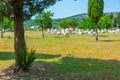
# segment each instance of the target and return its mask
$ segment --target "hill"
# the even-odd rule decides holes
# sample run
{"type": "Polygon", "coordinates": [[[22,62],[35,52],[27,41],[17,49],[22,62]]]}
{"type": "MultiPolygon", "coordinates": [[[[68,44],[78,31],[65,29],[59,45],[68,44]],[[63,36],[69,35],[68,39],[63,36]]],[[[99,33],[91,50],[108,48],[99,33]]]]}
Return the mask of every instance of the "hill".
{"type": "Polygon", "coordinates": [[[62,20],[66,18],[72,19],[75,20],[82,20],[87,17],[87,13],[82,13],[84,14],[79,14],[68,17],[58,19],[54,19],[53,21],[53,25],[57,24],[58,23],[62,20]]]}
{"type": "MultiPolygon", "coordinates": [[[[80,22],[89,15],[86,14],[88,13],[82,13],[84,14],[79,14],[68,17],[64,17],[67,18],[76,20],[80,22]]],[[[32,26],[36,26],[36,24],[33,19],[29,20],[24,22],[24,26],[31,27],[32,26]]],[[[60,21],[64,19],[65,18],[61,18],[57,19],[53,19],[53,25],[55,25],[60,22],[60,21]]],[[[119,13],[117,12],[108,12],[104,14],[107,15],[111,15],[109,14],[113,13],[114,17],[119,13]]]]}
{"type": "MultiPolygon", "coordinates": [[[[88,14],[86,13],[82,13],[84,14],[79,14],[68,17],[64,17],[67,18],[79,21],[80,23],[84,18],[88,17],[88,14]]],[[[53,25],[57,24],[58,23],[65,18],[61,18],[59,19],[54,19],[53,21],[53,25]]],[[[104,15],[111,15],[109,14],[113,13],[114,18],[118,13],[119,12],[106,12],[108,13],[104,13],[104,15]]]]}
{"type": "Polygon", "coordinates": [[[24,22],[24,26],[27,27],[36,26],[37,25],[34,21],[34,19],[30,19],[30,20],[24,22]]]}

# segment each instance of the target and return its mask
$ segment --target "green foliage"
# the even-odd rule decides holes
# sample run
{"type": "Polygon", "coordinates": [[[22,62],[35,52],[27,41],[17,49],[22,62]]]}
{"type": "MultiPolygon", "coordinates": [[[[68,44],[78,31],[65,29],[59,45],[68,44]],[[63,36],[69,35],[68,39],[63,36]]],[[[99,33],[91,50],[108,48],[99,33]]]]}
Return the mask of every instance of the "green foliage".
{"type": "Polygon", "coordinates": [[[14,31],[14,21],[13,20],[11,21],[10,19],[10,25],[9,29],[12,31],[14,31]]]}
{"type": "Polygon", "coordinates": [[[113,26],[116,27],[118,23],[117,18],[116,16],[113,21],[113,26]]]}
{"type": "Polygon", "coordinates": [[[109,13],[111,14],[109,16],[112,20],[114,16],[113,17],[113,13],[109,13]]]}
{"type": "Polygon", "coordinates": [[[63,19],[62,21],[57,24],[62,28],[67,28],[69,25],[69,23],[68,23],[70,19],[63,19]]]}
{"type": "MultiPolygon", "coordinates": [[[[31,66],[28,66],[32,64],[30,62],[32,62],[35,59],[33,58],[32,58],[33,60],[32,60],[28,63],[27,58],[28,55],[24,53],[26,53],[27,53],[25,49],[23,51],[19,49],[22,48],[22,47],[27,45],[26,44],[24,37],[23,21],[29,19],[33,16],[38,13],[41,13],[44,9],[49,7],[50,5],[54,5],[57,1],[61,1],[59,0],[0,0],[0,5],[1,3],[3,7],[3,4],[5,9],[0,11],[0,15],[2,12],[2,15],[9,17],[13,17],[14,15],[14,33],[15,31],[14,36],[15,34],[14,38],[15,36],[14,40],[15,54],[16,55],[15,60],[16,65],[14,66],[17,67],[22,68],[22,67],[24,68],[29,67],[31,66]],[[18,51],[20,54],[20,52],[23,53],[22,55],[18,54],[17,55],[18,51]],[[19,64],[21,65],[18,65],[19,64]]],[[[28,61],[29,59],[31,57],[28,57],[28,61]]]]}
{"type": "Polygon", "coordinates": [[[10,0],[2,0],[1,2],[0,0],[0,5],[1,3],[4,9],[5,7],[5,9],[1,11],[3,12],[0,12],[1,13],[4,15],[11,17],[9,16],[13,16],[14,11],[15,12],[17,12],[21,9],[17,9],[20,7],[22,8],[21,6],[23,6],[23,11],[22,15],[23,13],[24,19],[25,20],[30,19],[32,16],[38,13],[41,13],[44,9],[50,7],[48,6],[53,5],[58,1],[62,1],[60,0],[22,0],[20,1],[16,0],[18,1],[10,0]],[[22,4],[24,5],[21,5],[22,4]]]}
{"type": "Polygon", "coordinates": [[[71,27],[75,28],[77,25],[77,21],[75,20],[70,19],[66,18],[64,19],[60,22],[57,24],[62,28],[66,28],[71,27]]]}
{"type": "Polygon", "coordinates": [[[37,15],[35,21],[37,24],[37,26],[38,24],[42,31],[42,35],[44,38],[44,31],[43,30],[47,28],[51,28],[52,26],[52,20],[51,16],[53,16],[53,13],[49,12],[51,11],[45,12],[44,11],[40,14],[39,12],[38,17],[37,15]]]}
{"type": "Polygon", "coordinates": [[[10,31],[13,31],[14,27],[14,21],[11,20],[6,17],[4,17],[3,26],[4,29],[10,29],[10,31]]]}
{"type": "Polygon", "coordinates": [[[32,49],[31,48],[31,52],[29,53],[27,48],[24,48],[20,49],[18,54],[19,58],[18,58],[20,62],[19,65],[20,66],[24,69],[22,70],[26,70],[24,71],[28,70],[29,70],[29,69],[32,65],[35,59],[35,54],[36,50],[32,49]]]}
{"type": "Polygon", "coordinates": [[[95,38],[96,36],[96,41],[98,41],[98,25],[97,24],[100,18],[102,17],[103,13],[104,5],[104,1],[102,0],[89,0],[88,3],[88,15],[92,20],[95,24],[96,35],[95,38]]]}
{"type": "Polygon", "coordinates": [[[28,27],[24,27],[24,30],[27,31],[34,31],[32,28],[28,27]]]}
{"type": "Polygon", "coordinates": [[[53,24],[52,29],[58,29],[61,28],[57,25],[54,25],[53,24]]]}
{"type": "Polygon", "coordinates": [[[74,28],[78,25],[77,20],[70,20],[70,21],[69,25],[73,28],[74,28]]]}
{"type": "MultiPolygon", "coordinates": [[[[87,13],[83,13],[85,14],[79,14],[68,17],[67,18],[68,19],[74,20],[77,21],[77,26],[80,22],[81,23],[82,20],[87,17],[87,13]]],[[[56,25],[64,19],[66,18],[58,18],[59,19],[53,19],[53,25],[56,25]]]]}
{"type": "Polygon", "coordinates": [[[100,16],[101,18],[103,14],[104,2],[103,0],[89,0],[88,5],[88,14],[90,18],[91,18],[93,22],[97,24],[100,18],[100,16]]]}
{"type": "Polygon", "coordinates": [[[3,20],[4,16],[3,17],[4,12],[3,14],[4,8],[3,3],[0,2],[0,21],[3,20]]]}
{"type": "Polygon", "coordinates": [[[37,25],[34,20],[35,19],[29,19],[31,20],[24,21],[24,26],[27,27],[37,26],[37,25]]]}
{"type": "Polygon", "coordinates": [[[85,29],[84,24],[82,23],[78,25],[78,28],[81,29],[85,29]]]}
{"type": "MultiPolygon", "coordinates": [[[[87,18],[87,14],[85,13],[83,14],[79,14],[72,16],[71,16],[67,18],[72,19],[76,21],[77,21],[77,27],[79,23],[80,24],[83,23],[84,19],[87,18]]],[[[36,26],[37,25],[34,20],[35,19],[30,19],[32,20],[25,21],[24,24],[25,27],[36,26]]],[[[63,18],[59,18],[57,19],[53,19],[52,26],[52,28],[56,29],[55,28],[59,25],[57,25],[61,20],[62,22],[63,18]]],[[[110,12],[106,13],[105,12],[105,16],[110,16],[110,14],[118,15],[117,14],[119,13],[117,12],[108,13],[110,12]]],[[[114,19],[114,16],[113,17],[114,19]]],[[[114,21],[113,20],[113,22],[114,22],[114,21]]]]}
{"type": "Polygon", "coordinates": [[[112,25],[112,19],[108,16],[105,16],[101,17],[98,23],[99,29],[109,29],[112,25]]]}
{"type": "Polygon", "coordinates": [[[116,16],[114,20],[114,24],[117,25],[117,23],[119,27],[120,25],[120,11],[117,16],[116,16]]]}
{"type": "Polygon", "coordinates": [[[88,30],[96,28],[94,27],[94,23],[92,22],[91,18],[87,17],[89,18],[85,18],[82,23],[78,25],[78,28],[83,29],[87,29],[88,30]]]}
{"type": "Polygon", "coordinates": [[[48,12],[44,12],[44,10],[40,15],[39,13],[37,17],[36,15],[35,21],[37,25],[40,25],[38,26],[45,28],[43,29],[50,28],[52,27],[52,20],[51,16],[53,16],[53,13],[49,11],[48,12]]]}
{"type": "Polygon", "coordinates": [[[3,35],[3,23],[4,15],[3,17],[4,12],[4,8],[3,3],[2,4],[0,0],[0,26],[1,34],[1,38],[5,37],[3,35]]]}

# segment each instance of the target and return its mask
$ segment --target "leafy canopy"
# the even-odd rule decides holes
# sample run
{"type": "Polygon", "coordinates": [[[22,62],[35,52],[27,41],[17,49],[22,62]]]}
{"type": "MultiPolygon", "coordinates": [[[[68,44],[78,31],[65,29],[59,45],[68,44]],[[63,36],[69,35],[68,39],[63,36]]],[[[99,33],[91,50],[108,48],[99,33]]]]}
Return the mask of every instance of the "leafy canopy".
{"type": "Polygon", "coordinates": [[[97,24],[100,18],[101,16],[102,18],[104,6],[104,1],[102,0],[89,0],[88,5],[88,15],[92,20],[93,22],[97,24]]]}
{"type": "Polygon", "coordinates": [[[62,28],[75,27],[76,27],[77,23],[77,21],[75,20],[70,19],[66,18],[64,19],[60,22],[57,24],[62,28]]]}
{"type": "Polygon", "coordinates": [[[51,16],[53,16],[53,13],[50,11],[45,12],[43,11],[40,15],[39,13],[37,17],[36,15],[35,21],[37,24],[38,25],[40,26],[38,27],[51,28],[52,26],[52,20],[51,16]]]}
{"type": "Polygon", "coordinates": [[[91,19],[91,18],[88,17],[84,19],[82,23],[78,25],[78,28],[83,29],[90,30],[95,28],[94,25],[94,24],[91,19]]]}
{"type": "Polygon", "coordinates": [[[109,29],[112,25],[112,19],[108,16],[105,16],[101,17],[98,23],[99,29],[109,29]]]}
{"type": "Polygon", "coordinates": [[[14,27],[14,21],[6,17],[4,17],[3,24],[3,28],[6,29],[10,29],[8,30],[13,31],[14,27]]]}
{"type": "Polygon", "coordinates": [[[5,14],[11,17],[15,16],[14,15],[14,12],[17,12],[15,13],[19,12],[19,8],[18,10],[19,7],[23,8],[21,12],[23,14],[24,18],[25,19],[29,19],[34,15],[40,13],[46,8],[47,8],[51,5],[53,5],[58,1],[62,1],[60,0],[1,0],[0,3],[0,5],[1,3],[3,7],[4,5],[4,11],[3,9],[2,14],[4,14],[5,16],[5,14]]]}

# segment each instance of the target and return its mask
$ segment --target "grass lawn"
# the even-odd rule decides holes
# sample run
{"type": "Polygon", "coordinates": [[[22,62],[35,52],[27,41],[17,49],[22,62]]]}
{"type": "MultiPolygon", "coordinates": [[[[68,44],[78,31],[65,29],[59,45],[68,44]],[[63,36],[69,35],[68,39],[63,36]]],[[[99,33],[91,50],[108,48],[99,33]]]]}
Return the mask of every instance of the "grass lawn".
{"type": "MultiPolygon", "coordinates": [[[[110,33],[100,34],[99,35],[99,41],[97,42],[96,43],[95,38],[90,35],[71,35],[67,36],[63,35],[59,35],[45,34],[45,38],[42,38],[40,32],[26,32],[25,34],[27,46],[29,49],[33,48],[37,50],[36,53],[37,53],[36,56],[37,58],[33,65],[33,67],[42,68],[44,69],[40,69],[40,73],[41,73],[38,77],[39,79],[44,80],[120,80],[119,75],[120,77],[120,33],[108,34],[110,33]]],[[[3,39],[0,38],[0,72],[2,73],[7,67],[7,69],[14,65],[14,46],[13,33],[9,33],[8,32],[4,33],[4,35],[5,38],[3,39]]]]}

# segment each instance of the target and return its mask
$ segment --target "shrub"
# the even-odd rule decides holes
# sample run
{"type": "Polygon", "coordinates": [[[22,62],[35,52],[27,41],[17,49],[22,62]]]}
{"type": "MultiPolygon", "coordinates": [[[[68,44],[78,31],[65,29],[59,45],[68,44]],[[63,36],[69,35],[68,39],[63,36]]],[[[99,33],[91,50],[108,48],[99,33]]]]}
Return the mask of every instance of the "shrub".
{"type": "Polygon", "coordinates": [[[32,65],[36,57],[35,58],[35,54],[36,50],[32,49],[31,49],[30,53],[29,53],[27,48],[23,48],[19,51],[18,55],[19,53],[19,63],[20,61],[19,65],[22,67],[23,71],[25,71],[29,70],[29,69],[32,65]]]}

